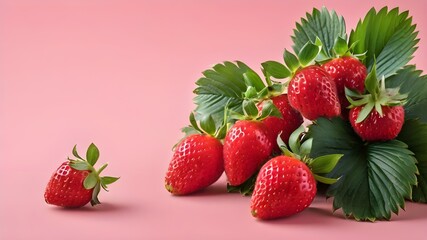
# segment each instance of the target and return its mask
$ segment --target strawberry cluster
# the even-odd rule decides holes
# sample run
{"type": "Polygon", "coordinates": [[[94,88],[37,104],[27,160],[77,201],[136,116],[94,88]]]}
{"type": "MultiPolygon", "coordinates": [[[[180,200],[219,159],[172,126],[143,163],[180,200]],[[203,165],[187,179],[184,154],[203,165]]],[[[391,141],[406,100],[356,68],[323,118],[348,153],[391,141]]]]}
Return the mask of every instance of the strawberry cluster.
{"type": "MultiPolygon", "coordinates": [[[[197,97],[198,108],[190,116],[190,126],[183,129],[186,135],[174,148],[174,153],[165,177],[165,188],[174,195],[186,195],[203,189],[217,181],[225,171],[229,192],[238,191],[244,194],[251,194],[251,212],[254,217],[261,219],[270,219],[288,216],[302,211],[310,205],[316,194],[318,182],[334,185],[340,176],[330,177],[329,173],[335,168],[343,154],[324,154],[315,158],[310,155],[313,139],[302,123],[311,121],[315,124],[318,119],[339,119],[344,122],[348,122],[356,135],[368,145],[372,142],[387,142],[396,138],[401,131],[405,120],[405,112],[403,107],[409,95],[399,93],[399,88],[387,88],[384,79],[390,69],[384,69],[384,60],[378,74],[375,56],[369,66],[362,60],[372,52],[359,52],[357,40],[352,43],[340,35],[333,37],[336,42],[324,44],[318,36],[314,35],[310,39],[300,40],[306,36],[298,34],[304,26],[297,25],[294,50],[295,54],[285,49],[283,63],[269,61],[262,63],[262,72],[265,79],[265,84],[256,73],[241,62],[237,62],[237,66],[227,62],[203,73],[206,76],[198,81],[199,88],[194,91],[197,95],[208,89],[215,95],[228,80],[231,89],[221,89],[226,97],[219,99],[197,97]],[[238,103],[231,96],[243,86],[244,90],[238,103]],[[219,100],[222,100],[223,108],[218,110],[219,100]]],[[[334,24],[342,24],[331,14],[323,8],[324,17],[334,24]]],[[[312,16],[308,15],[308,21],[317,21],[312,16]]],[[[369,216],[365,219],[376,219],[369,216]]]]}

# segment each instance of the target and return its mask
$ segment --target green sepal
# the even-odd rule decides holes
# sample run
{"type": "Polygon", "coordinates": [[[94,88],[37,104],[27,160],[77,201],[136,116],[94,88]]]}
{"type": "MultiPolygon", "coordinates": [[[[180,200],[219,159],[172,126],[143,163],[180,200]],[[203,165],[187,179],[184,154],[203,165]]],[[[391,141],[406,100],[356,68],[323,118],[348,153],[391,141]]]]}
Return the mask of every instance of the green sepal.
{"type": "Polygon", "coordinates": [[[369,101],[363,108],[359,113],[359,114],[356,120],[356,123],[359,123],[363,121],[367,118],[374,108],[375,107],[375,103],[371,101],[369,101]]]}
{"type": "Polygon", "coordinates": [[[262,109],[260,114],[257,118],[256,120],[260,120],[260,121],[268,117],[272,116],[282,118],[282,114],[281,113],[274,104],[271,100],[264,100],[262,103],[262,109]]]}
{"type": "Polygon", "coordinates": [[[338,36],[334,45],[334,51],[337,56],[338,57],[346,55],[346,54],[349,50],[349,48],[346,39],[339,37],[338,36]]]}
{"type": "Polygon", "coordinates": [[[91,205],[94,206],[101,203],[98,198],[99,192],[100,194],[100,190],[101,188],[99,183],[97,184],[96,184],[93,190],[92,194],[91,205]]]}
{"type": "Polygon", "coordinates": [[[208,116],[204,116],[200,121],[200,127],[202,130],[204,132],[210,135],[214,135],[216,131],[215,121],[214,120],[211,115],[206,115],[208,116]]]}
{"type": "Polygon", "coordinates": [[[282,139],[281,136],[282,132],[280,132],[277,137],[276,140],[278,146],[282,153],[286,156],[294,157],[295,156],[294,153],[291,152],[288,148],[285,143],[282,139]]]}
{"type": "Polygon", "coordinates": [[[302,143],[300,147],[299,153],[302,158],[307,157],[308,157],[311,151],[313,139],[311,138],[308,139],[303,142],[302,143]]]}
{"type": "Polygon", "coordinates": [[[262,81],[260,77],[257,73],[252,70],[249,70],[242,74],[246,85],[255,89],[255,90],[263,88],[265,86],[262,81]]]}
{"type": "Polygon", "coordinates": [[[338,178],[339,179],[334,178],[330,178],[322,176],[315,174],[313,174],[314,178],[319,182],[330,185],[335,183],[340,179],[338,178]]]}
{"type": "Polygon", "coordinates": [[[304,133],[305,129],[303,125],[302,125],[299,127],[290,135],[289,140],[289,146],[291,150],[294,154],[300,154],[300,150],[301,142],[300,144],[301,134],[304,133]]]}
{"type": "Polygon", "coordinates": [[[90,164],[89,166],[88,162],[80,160],[76,160],[68,159],[70,160],[70,164],[68,165],[74,169],[82,171],[86,170],[90,170],[90,164]]]}
{"type": "Polygon", "coordinates": [[[344,154],[330,154],[321,156],[315,158],[310,162],[309,166],[314,174],[326,174],[332,171],[335,167],[343,155],[344,154]]]}
{"type": "Polygon", "coordinates": [[[305,67],[306,66],[310,65],[316,58],[320,52],[322,48],[310,42],[307,42],[301,50],[298,55],[298,58],[300,62],[301,66],[305,67]]]}
{"type": "Polygon", "coordinates": [[[102,182],[106,185],[112,184],[113,183],[120,179],[119,177],[103,176],[105,177],[101,177],[101,182],[102,182]]]}
{"type": "Polygon", "coordinates": [[[99,158],[99,150],[96,146],[95,144],[91,143],[87,150],[86,155],[86,159],[88,163],[92,166],[94,166],[99,158]]]}
{"type": "Polygon", "coordinates": [[[244,100],[242,104],[244,114],[250,118],[255,118],[257,117],[259,112],[257,107],[254,101],[252,100],[244,100]]]}
{"type": "Polygon", "coordinates": [[[376,70],[375,63],[372,69],[367,76],[365,80],[365,88],[374,98],[374,100],[376,100],[378,96],[378,91],[379,87],[378,80],[376,73],[376,70]]]}
{"type": "Polygon", "coordinates": [[[246,99],[253,99],[257,97],[258,93],[256,89],[257,88],[255,88],[251,86],[250,85],[247,89],[247,90],[244,94],[246,99]]]}
{"type": "Polygon", "coordinates": [[[74,145],[72,152],[73,155],[77,158],[83,160],[83,158],[79,156],[79,155],[77,151],[77,145],[74,145]]]}
{"type": "Polygon", "coordinates": [[[296,70],[300,67],[300,63],[297,57],[298,56],[296,56],[287,50],[285,49],[283,56],[284,60],[284,61],[291,72],[296,72],[296,70]]]}
{"type": "Polygon", "coordinates": [[[261,64],[265,72],[269,74],[271,76],[277,79],[283,79],[288,77],[291,76],[291,71],[284,65],[278,62],[274,61],[266,61],[261,64]]]}
{"type": "Polygon", "coordinates": [[[199,127],[195,118],[195,116],[193,112],[191,112],[189,118],[190,123],[194,130],[195,130],[200,133],[202,133],[202,131],[199,127]]]}
{"type": "Polygon", "coordinates": [[[86,189],[90,189],[94,188],[97,183],[98,183],[99,179],[98,174],[96,172],[92,172],[87,175],[87,176],[84,180],[83,184],[85,188],[86,189]]]}

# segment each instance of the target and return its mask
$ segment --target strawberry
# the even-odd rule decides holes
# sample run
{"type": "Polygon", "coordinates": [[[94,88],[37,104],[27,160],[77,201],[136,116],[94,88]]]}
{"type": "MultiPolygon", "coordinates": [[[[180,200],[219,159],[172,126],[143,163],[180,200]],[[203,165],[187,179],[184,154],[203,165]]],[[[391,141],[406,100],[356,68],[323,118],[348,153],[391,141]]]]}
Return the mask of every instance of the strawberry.
{"type": "Polygon", "coordinates": [[[331,118],[340,115],[341,110],[336,87],[335,82],[332,81],[328,73],[322,68],[318,66],[313,65],[301,69],[297,71],[291,80],[288,87],[288,96],[290,105],[301,113],[306,118],[313,121],[319,117],[326,117],[331,118]]]}
{"type": "Polygon", "coordinates": [[[264,123],[267,127],[272,135],[273,139],[273,148],[275,152],[280,151],[278,146],[276,142],[277,137],[281,131],[281,139],[286,143],[287,143],[290,135],[303,123],[303,119],[300,113],[291,107],[289,103],[287,94],[283,94],[278,96],[272,97],[271,99],[276,107],[280,112],[282,114],[282,118],[277,117],[273,116],[268,117],[263,120],[264,123]]]}
{"type": "Polygon", "coordinates": [[[108,185],[118,180],[116,177],[100,177],[99,175],[107,166],[107,164],[104,165],[97,171],[93,168],[98,159],[99,155],[99,149],[92,143],[87,150],[87,160],[82,158],[77,154],[76,145],[73,149],[73,154],[78,160],[69,159],[69,161],[62,163],[52,176],[47,185],[44,196],[47,203],[63,207],[68,207],[72,208],[81,207],[91,202],[92,206],[99,204],[98,196],[101,187],[106,191],[108,185]]]}
{"type": "Polygon", "coordinates": [[[253,216],[262,219],[271,219],[281,217],[289,216],[300,212],[309,206],[312,202],[316,194],[316,181],[309,168],[304,163],[297,159],[286,156],[278,156],[268,161],[261,169],[257,178],[254,191],[251,200],[251,211],[253,216]]]}
{"type": "Polygon", "coordinates": [[[364,84],[367,74],[367,70],[364,64],[356,58],[350,56],[346,56],[342,57],[336,58],[322,65],[322,67],[331,77],[331,78],[335,83],[337,88],[337,92],[341,107],[341,112],[345,119],[348,115],[349,110],[347,108],[350,104],[347,99],[345,93],[345,88],[352,89],[358,91],[359,93],[363,93],[365,88],[364,84]]]}
{"type": "Polygon", "coordinates": [[[270,133],[266,126],[263,122],[254,120],[238,120],[228,132],[224,141],[224,168],[230,185],[235,186],[242,184],[254,174],[258,170],[271,154],[273,146],[270,133]]]}
{"type": "Polygon", "coordinates": [[[378,111],[374,110],[368,115],[366,119],[359,123],[356,123],[356,120],[360,113],[363,108],[362,106],[354,107],[350,112],[350,122],[355,131],[363,140],[370,141],[385,141],[393,139],[397,137],[400,132],[404,122],[404,110],[402,106],[396,106],[392,107],[386,106],[382,106],[382,117],[378,111]]]}
{"type": "Polygon", "coordinates": [[[223,152],[223,147],[220,141],[213,137],[205,134],[195,134],[187,137],[177,145],[165,177],[165,185],[167,190],[173,194],[178,195],[185,195],[203,189],[217,181],[224,171],[223,152]]]}
{"type": "Polygon", "coordinates": [[[182,130],[187,134],[174,148],[174,153],[165,176],[165,188],[171,193],[175,195],[186,195],[204,189],[218,180],[224,171],[223,150],[223,146],[219,139],[224,139],[226,128],[226,117],[221,126],[217,127],[211,115],[204,117],[200,120],[200,127],[196,120],[194,114],[190,113],[190,121],[191,125],[182,130]]]}
{"type": "Polygon", "coordinates": [[[365,141],[385,141],[394,139],[400,132],[404,122],[404,110],[402,106],[406,102],[407,95],[399,94],[399,89],[386,89],[384,76],[381,80],[379,85],[376,75],[375,64],[373,69],[369,74],[365,82],[365,86],[368,93],[363,95],[349,89],[346,89],[347,98],[351,104],[351,109],[349,115],[349,120],[355,132],[365,141]]]}
{"type": "Polygon", "coordinates": [[[317,189],[316,184],[316,180],[323,183],[330,184],[335,183],[338,179],[332,179],[317,174],[327,174],[335,167],[339,160],[344,155],[334,154],[322,156],[313,159],[309,157],[312,141],[312,139],[307,139],[307,135],[303,132],[305,127],[301,126],[292,133],[289,142],[292,152],[287,148],[285,143],[278,137],[278,143],[285,156],[278,156],[270,160],[263,165],[257,176],[253,193],[251,200],[251,212],[254,217],[261,219],[270,219],[289,216],[301,212],[311,204],[316,194],[317,189]]]}

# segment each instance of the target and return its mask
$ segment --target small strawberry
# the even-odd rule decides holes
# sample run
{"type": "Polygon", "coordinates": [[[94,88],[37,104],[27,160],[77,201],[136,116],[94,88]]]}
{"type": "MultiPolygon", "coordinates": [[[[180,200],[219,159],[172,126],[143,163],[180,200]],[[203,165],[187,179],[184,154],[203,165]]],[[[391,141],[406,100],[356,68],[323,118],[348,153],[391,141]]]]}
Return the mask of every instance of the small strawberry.
{"type": "Polygon", "coordinates": [[[223,146],[217,138],[224,138],[220,136],[225,130],[225,125],[217,130],[213,121],[212,117],[209,116],[201,121],[200,128],[196,123],[193,114],[190,114],[190,121],[193,126],[189,127],[198,132],[185,137],[175,148],[173,156],[168,168],[165,179],[165,186],[168,191],[175,195],[184,195],[192,193],[205,188],[217,181],[224,171],[223,150],[223,146]]]}
{"type": "Polygon", "coordinates": [[[347,108],[350,104],[347,99],[345,93],[345,88],[351,89],[363,93],[365,88],[364,84],[367,74],[367,70],[364,64],[356,58],[349,56],[342,57],[336,58],[322,65],[322,67],[331,77],[332,81],[334,81],[337,87],[337,92],[341,107],[341,113],[346,117],[349,111],[347,108]]]}
{"type": "Polygon", "coordinates": [[[238,120],[228,132],[224,142],[224,168],[230,185],[235,186],[242,184],[254,174],[265,162],[270,155],[273,147],[271,137],[269,131],[265,125],[265,124],[260,121],[248,120],[238,120]]]}
{"type": "Polygon", "coordinates": [[[406,102],[407,95],[399,94],[399,89],[386,89],[384,76],[382,79],[380,87],[376,76],[376,71],[375,66],[366,79],[365,86],[368,94],[362,95],[346,88],[347,97],[351,104],[351,109],[349,115],[349,120],[356,133],[365,141],[385,141],[394,139],[400,132],[404,122],[404,110],[402,106],[406,102]]]}
{"type": "Polygon", "coordinates": [[[277,137],[281,132],[281,139],[286,143],[287,143],[290,135],[303,123],[303,119],[300,113],[291,107],[289,103],[287,94],[283,94],[278,96],[272,97],[271,99],[276,107],[280,111],[282,118],[271,116],[264,119],[263,121],[271,133],[273,137],[273,148],[275,152],[281,151],[280,150],[276,142],[277,137]]]}
{"type": "Polygon", "coordinates": [[[298,142],[305,137],[299,137],[304,129],[299,127],[292,135],[291,138],[297,141],[289,143],[294,148],[295,154],[289,151],[284,143],[278,137],[278,143],[287,156],[278,156],[268,161],[261,169],[257,177],[251,201],[251,212],[254,217],[261,219],[271,219],[289,216],[301,212],[311,204],[316,194],[317,189],[316,184],[316,180],[329,184],[336,182],[337,180],[324,177],[316,174],[324,174],[330,172],[338,162],[342,155],[328,155],[312,159],[308,158],[309,152],[304,152],[310,148],[311,140],[307,140],[301,145],[298,142]],[[300,146],[300,148],[296,148],[295,146],[300,146]]]}
{"type": "Polygon", "coordinates": [[[318,66],[312,65],[298,70],[291,80],[288,87],[288,95],[290,104],[306,118],[313,121],[319,117],[326,117],[331,118],[340,115],[341,109],[337,93],[335,82],[332,81],[329,75],[325,70],[318,66]]]}
{"type": "Polygon", "coordinates": [[[78,159],[76,160],[68,159],[70,160],[61,164],[61,165],[52,176],[46,188],[44,196],[47,203],[63,207],[71,207],[69,208],[81,207],[90,202],[92,206],[100,204],[98,197],[101,187],[108,192],[107,185],[111,184],[119,179],[115,177],[100,177],[100,173],[107,167],[107,164],[104,165],[97,171],[93,168],[99,157],[99,149],[92,143],[89,147],[86,154],[87,160],[82,158],[77,154],[76,145],[73,149],[73,155],[78,159]]]}
{"type": "Polygon", "coordinates": [[[244,115],[234,114],[235,118],[239,119],[229,130],[226,135],[224,142],[224,167],[228,180],[230,186],[237,186],[243,183],[251,177],[254,173],[258,171],[268,158],[272,152],[273,146],[273,138],[267,126],[261,121],[270,116],[282,117],[279,111],[274,105],[271,100],[266,100],[262,102],[261,111],[259,111],[254,101],[250,100],[243,100],[243,109],[244,115]]]}

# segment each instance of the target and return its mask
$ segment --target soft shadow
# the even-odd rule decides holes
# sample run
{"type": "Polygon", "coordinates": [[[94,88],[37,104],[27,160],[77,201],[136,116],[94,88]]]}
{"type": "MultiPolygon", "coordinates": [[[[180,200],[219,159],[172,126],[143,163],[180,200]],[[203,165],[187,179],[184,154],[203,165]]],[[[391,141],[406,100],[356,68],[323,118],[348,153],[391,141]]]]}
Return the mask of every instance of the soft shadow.
{"type": "Polygon", "coordinates": [[[52,211],[65,212],[70,212],[87,213],[96,212],[97,214],[101,213],[122,212],[133,212],[138,209],[128,204],[107,203],[103,203],[93,207],[89,204],[85,205],[84,207],[76,208],[72,208],[56,207],[52,206],[52,211]]]}
{"type": "Polygon", "coordinates": [[[216,196],[229,194],[227,192],[227,188],[225,185],[221,184],[214,184],[202,190],[189,195],[187,196],[190,197],[197,197],[212,196],[216,196]]]}

